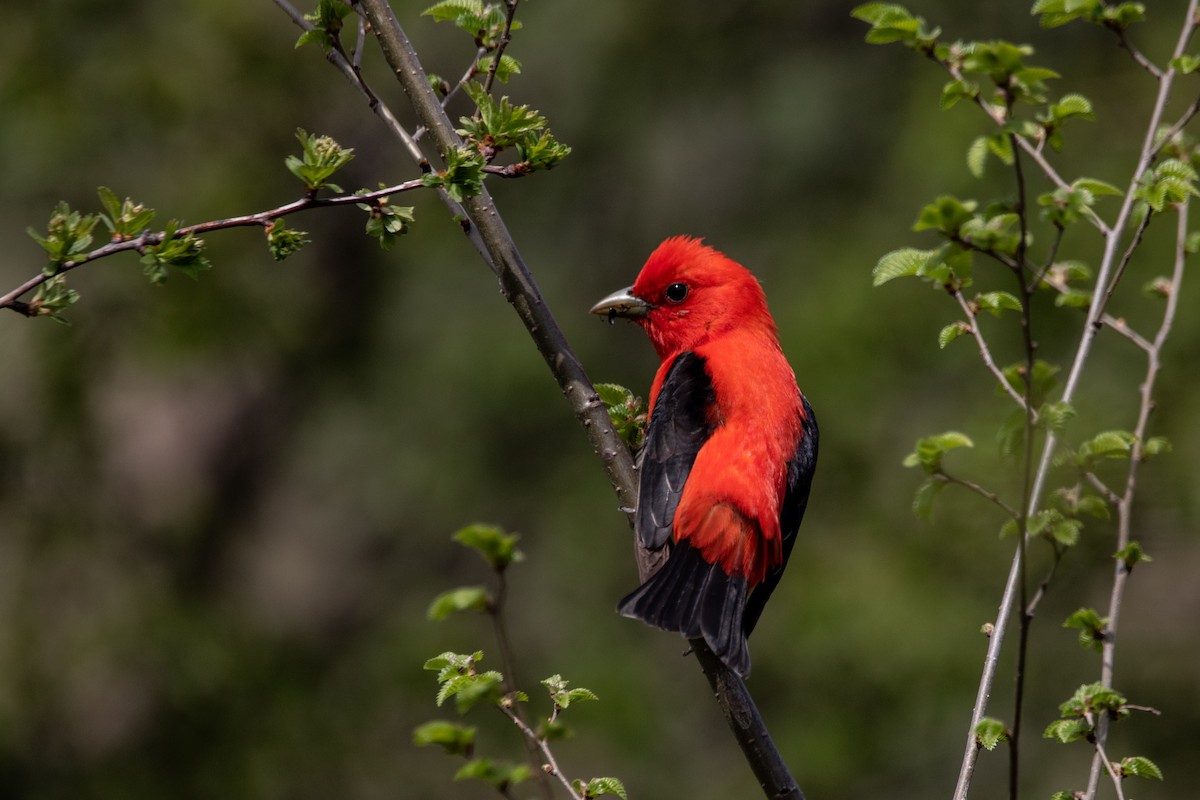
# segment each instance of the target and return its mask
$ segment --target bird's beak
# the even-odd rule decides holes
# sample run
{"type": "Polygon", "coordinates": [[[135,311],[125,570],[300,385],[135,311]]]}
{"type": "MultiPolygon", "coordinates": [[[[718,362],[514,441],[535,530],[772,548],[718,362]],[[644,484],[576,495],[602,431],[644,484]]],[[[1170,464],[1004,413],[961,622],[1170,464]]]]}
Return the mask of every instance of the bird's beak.
{"type": "Polygon", "coordinates": [[[611,322],[617,317],[636,319],[645,317],[653,307],[644,300],[632,294],[632,287],[628,287],[603,298],[590,309],[590,313],[608,317],[611,322]]]}

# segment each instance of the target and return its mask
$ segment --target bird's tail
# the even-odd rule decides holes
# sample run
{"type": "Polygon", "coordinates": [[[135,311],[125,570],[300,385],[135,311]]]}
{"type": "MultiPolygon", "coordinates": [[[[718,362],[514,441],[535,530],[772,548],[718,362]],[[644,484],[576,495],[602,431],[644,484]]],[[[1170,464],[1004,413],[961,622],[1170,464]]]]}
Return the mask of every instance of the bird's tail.
{"type": "Polygon", "coordinates": [[[748,588],[745,577],[727,575],[720,566],[706,562],[699,551],[685,540],[674,542],[668,561],[640,587],[620,601],[617,611],[626,617],[635,618],[660,629],[678,632],[688,639],[702,638],[727,667],[744,677],[750,672],[750,657],[744,630],[744,618],[748,588]]]}

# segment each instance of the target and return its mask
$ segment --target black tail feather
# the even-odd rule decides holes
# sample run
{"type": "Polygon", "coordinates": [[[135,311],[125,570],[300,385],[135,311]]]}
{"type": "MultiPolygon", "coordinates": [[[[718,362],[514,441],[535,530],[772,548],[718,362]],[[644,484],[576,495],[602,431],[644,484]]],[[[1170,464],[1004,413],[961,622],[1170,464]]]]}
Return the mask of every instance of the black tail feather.
{"type": "Polygon", "coordinates": [[[665,630],[677,632],[689,639],[702,638],[713,652],[731,669],[744,677],[750,672],[750,657],[744,629],[747,589],[746,578],[727,575],[720,566],[706,563],[698,550],[684,541],[674,543],[666,564],[639,588],[620,601],[618,611],[624,616],[639,619],[652,626],[665,630]]]}

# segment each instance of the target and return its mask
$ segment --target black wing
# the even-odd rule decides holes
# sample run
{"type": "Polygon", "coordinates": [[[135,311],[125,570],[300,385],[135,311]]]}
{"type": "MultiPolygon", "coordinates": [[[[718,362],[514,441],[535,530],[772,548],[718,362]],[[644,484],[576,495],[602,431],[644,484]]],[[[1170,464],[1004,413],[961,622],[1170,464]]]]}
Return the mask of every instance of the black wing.
{"type": "MultiPolygon", "coordinates": [[[[704,359],[688,351],[674,359],[655,404],[642,457],[639,496],[635,524],[639,537],[647,548],[658,550],[671,541],[673,521],[682,491],[698,453],[713,432],[708,409],[715,400],[704,359]]],[[[747,601],[747,586],[744,578],[727,576],[719,566],[707,563],[687,541],[673,543],[666,563],[636,590],[619,602],[618,612],[661,629],[678,632],[689,639],[703,638],[716,655],[741,675],[749,673],[750,661],[742,624],[747,601]]]]}
{"type": "Polygon", "coordinates": [[[796,453],[788,465],[788,481],[780,521],[783,544],[783,561],[768,572],[763,582],[753,589],[747,601],[744,622],[745,635],[749,636],[756,624],[770,595],[778,584],[791,553],[806,509],[817,458],[819,434],[814,412],[807,400],[801,396],[805,416],[796,453]]]}
{"type": "Polygon", "coordinates": [[[670,368],[656,401],[650,422],[640,468],[639,497],[635,517],[636,530],[644,546],[653,550],[661,549],[671,538],[674,515],[685,483],[700,449],[711,434],[707,411],[714,399],[711,381],[705,370],[704,359],[689,351],[677,356],[670,368]]]}

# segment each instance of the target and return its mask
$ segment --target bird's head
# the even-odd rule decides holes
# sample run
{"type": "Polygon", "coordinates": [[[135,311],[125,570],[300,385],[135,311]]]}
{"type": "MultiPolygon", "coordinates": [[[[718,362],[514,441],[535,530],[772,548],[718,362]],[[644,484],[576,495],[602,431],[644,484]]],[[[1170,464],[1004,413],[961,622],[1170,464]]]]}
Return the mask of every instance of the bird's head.
{"type": "Polygon", "coordinates": [[[660,357],[666,359],[681,351],[694,349],[715,336],[741,326],[763,326],[773,334],[774,324],[768,312],[764,293],[758,282],[746,268],[695,238],[678,236],[667,239],[651,253],[633,285],[606,297],[591,309],[591,313],[605,316],[629,318],[643,327],[660,357]]]}

